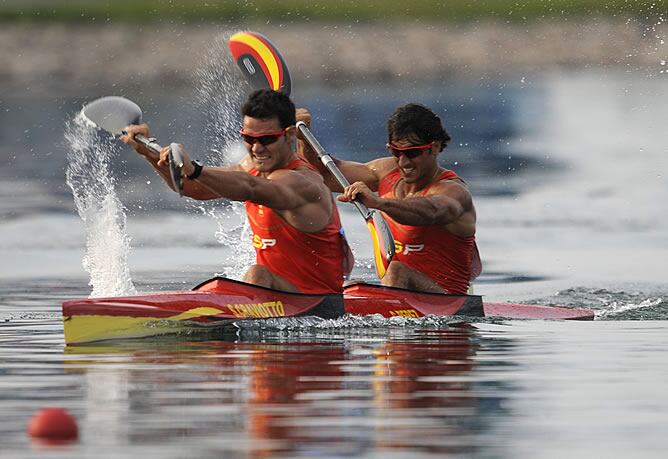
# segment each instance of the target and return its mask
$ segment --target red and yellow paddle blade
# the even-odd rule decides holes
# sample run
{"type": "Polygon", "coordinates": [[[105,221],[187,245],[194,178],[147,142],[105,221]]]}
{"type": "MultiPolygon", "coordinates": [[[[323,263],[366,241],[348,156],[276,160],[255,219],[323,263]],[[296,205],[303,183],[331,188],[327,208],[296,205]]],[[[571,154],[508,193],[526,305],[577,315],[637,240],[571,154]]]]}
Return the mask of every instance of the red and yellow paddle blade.
{"type": "Polygon", "coordinates": [[[241,71],[254,89],[270,89],[290,95],[291,89],[291,81],[287,65],[275,46],[265,37],[258,33],[245,31],[236,33],[229,38],[229,48],[241,71]]]}
{"type": "Polygon", "coordinates": [[[385,220],[379,212],[372,211],[371,216],[367,219],[367,223],[372,241],[373,245],[373,252],[376,271],[379,278],[383,278],[395,253],[395,246],[393,237],[390,228],[385,220]]]}

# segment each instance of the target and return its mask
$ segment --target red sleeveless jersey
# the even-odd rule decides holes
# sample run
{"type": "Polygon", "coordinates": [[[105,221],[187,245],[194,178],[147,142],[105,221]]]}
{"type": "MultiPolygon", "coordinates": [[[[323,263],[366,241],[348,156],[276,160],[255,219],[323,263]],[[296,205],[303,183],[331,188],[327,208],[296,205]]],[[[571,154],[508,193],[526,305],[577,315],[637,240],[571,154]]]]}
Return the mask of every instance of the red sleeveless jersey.
{"type": "MultiPolygon", "coordinates": [[[[246,211],[253,234],[252,244],[256,252],[256,263],[265,267],[288,281],[303,293],[323,293],[342,292],[342,285],[344,278],[352,268],[352,256],[342,230],[339,214],[336,204],[332,201],[332,214],[328,225],[320,231],[313,233],[300,232],[269,208],[246,200],[246,211]]],[[[304,161],[297,159],[288,164],[285,169],[293,170],[305,167],[315,171],[317,170],[304,161]]],[[[260,174],[255,168],[248,172],[256,177],[260,174]]]]}
{"type": "MultiPolygon", "coordinates": [[[[417,226],[405,225],[395,222],[389,215],[383,214],[387,220],[395,240],[395,259],[405,264],[409,267],[423,273],[435,281],[449,293],[458,294],[466,294],[468,289],[472,271],[472,263],[474,259],[475,243],[475,236],[465,237],[454,235],[441,226],[417,226]]],[[[394,188],[401,177],[400,170],[396,169],[381,179],[379,186],[379,195],[384,198],[396,199],[394,188]]],[[[435,183],[442,180],[449,180],[458,178],[457,174],[447,169],[437,179],[435,183]]],[[[433,184],[427,187],[421,194],[425,195],[433,184]]]]}

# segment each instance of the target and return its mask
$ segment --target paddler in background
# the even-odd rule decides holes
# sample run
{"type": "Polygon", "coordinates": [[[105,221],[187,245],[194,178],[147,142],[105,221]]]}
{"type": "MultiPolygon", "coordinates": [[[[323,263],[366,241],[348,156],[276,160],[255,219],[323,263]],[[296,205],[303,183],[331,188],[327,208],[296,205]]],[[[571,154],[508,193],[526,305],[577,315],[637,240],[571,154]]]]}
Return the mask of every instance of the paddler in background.
{"type": "MultiPolygon", "coordinates": [[[[317,171],[293,151],[295,132],[295,107],[289,96],[267,89],[253,92],[242,107],[243,125],[240,134],[248,154],[237,164],[223,167],[205,166],[196,161],[191,161],[187,153],[183,152],[184,195],[199,200],[205,200],[222,198],[237,201],[245,201],[247,214],[253,234],[252,243],[256,251],[256,263],[246,271],[243,281],[283,291],[307,293],[341,293],[344,278],[352,267],[350,251],[342,232],[339,214],[330,191],[317,171]]],[[[169,186],[173,187],[170,177],[168,162],[169,147],[162,148],[159,157],[133,139],[137,133],[150,138],[148,125],[130,125],[121,140],[130,145],[149,162],[169,186]]]]}
{"type": "MultiPolygon", "coordinates": [[[[408,104],[397,109],[390,117],[387,124],[388,138],[387,148],[392,156],[373,160],[365,164],[351,161],[334,160],[351,185],[343,189],[323,165],[313,150],[304,142],[298,141],[298,152],[322,173],[331,191],[342,193],[337,199],[346,203],[358,197],[368,208],[381,210],[388,223],[395,240],[396,252],[381,283],[385,285],[427,292],[466,294],[471,280],[479,274],[481,266],[475,240],[476,224],[476,212],[468,186],[456,173],[439,166],[438,156],[451,139],[437,115],[427,107],[417,104],[408,104]]],[[[310,113],[305,109],[298,109],[297,119],[310,124],[310,113]]]]}

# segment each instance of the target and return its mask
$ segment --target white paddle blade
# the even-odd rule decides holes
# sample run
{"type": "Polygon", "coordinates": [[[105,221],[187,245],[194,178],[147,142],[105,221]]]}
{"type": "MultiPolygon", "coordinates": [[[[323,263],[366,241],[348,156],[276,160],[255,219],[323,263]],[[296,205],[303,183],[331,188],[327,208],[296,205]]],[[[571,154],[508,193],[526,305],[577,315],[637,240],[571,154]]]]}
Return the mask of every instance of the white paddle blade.
{"type": "Polygon", "coordinates": [[[99,128],[109,132],[115,135],[121,135],[127,126],[133,124],[140,124],[142,121],[142,112],[139,106],[130,100],[122,97],[114,96],[108,96],[96,100],[84,106],[82,110],[83,116],[90,122],[99,128]]]}

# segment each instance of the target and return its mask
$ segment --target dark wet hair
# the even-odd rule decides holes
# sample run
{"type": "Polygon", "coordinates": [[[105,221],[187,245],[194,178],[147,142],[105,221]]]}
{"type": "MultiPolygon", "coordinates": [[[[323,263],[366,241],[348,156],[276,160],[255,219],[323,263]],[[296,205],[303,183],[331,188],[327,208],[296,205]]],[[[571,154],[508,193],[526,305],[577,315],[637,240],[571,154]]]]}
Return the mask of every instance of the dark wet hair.
{"type": "Polygon", "coordinates": [[[396,109],[387,122],[388,140],[390,144],[394,140],[403,139],[413,137],[421,144],[426,144],[433,141],[441,141],[441,151],[445,148],[447,144],[451,139],[443,126],[439,117],[431,109],[419,104],[407,104],[396,109]]]}
{"type": "Polygon", "coordinates": [[[277,117],[281,128],[286,128],[296,124],[295,110],[295,106],[289,97],[283,93],[267,89],[261,89],[251,93],[241,109],[242,115],[264,120],[277,117]]]}

